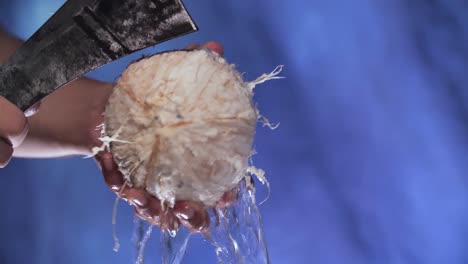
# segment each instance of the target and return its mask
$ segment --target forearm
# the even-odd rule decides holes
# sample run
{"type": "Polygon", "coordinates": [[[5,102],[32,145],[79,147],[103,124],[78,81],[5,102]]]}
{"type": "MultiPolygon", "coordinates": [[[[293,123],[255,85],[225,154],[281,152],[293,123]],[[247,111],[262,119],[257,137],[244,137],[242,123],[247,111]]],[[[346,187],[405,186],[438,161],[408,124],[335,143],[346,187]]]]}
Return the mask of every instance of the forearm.
{"type": "MultiPolygon", "coordinates": [[[[95,128],[101,122],[105,104],[112,90],[113,85],[84,78],[81,78],[67,85],[43,99],[41,105],[39,112],[35,115],[28,118],[29,126],[29,133],[26,139],[22,145],[15,149],[14,155],[17,157],[55,157],[71,155],[85,155],[89,154],[89,149],[98,143],[95,128]]],[[[7,33],[0,28],[0,63],[4,63],[8,58],[22,44],[21,40],[7,33]]]]}

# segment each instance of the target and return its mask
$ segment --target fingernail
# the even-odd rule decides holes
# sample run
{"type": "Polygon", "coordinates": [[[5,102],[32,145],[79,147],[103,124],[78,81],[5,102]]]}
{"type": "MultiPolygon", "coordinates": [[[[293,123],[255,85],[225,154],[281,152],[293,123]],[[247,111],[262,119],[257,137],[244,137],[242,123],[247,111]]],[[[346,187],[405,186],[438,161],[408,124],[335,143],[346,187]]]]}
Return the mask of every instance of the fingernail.
{"type": "Polygon", "coordinates": [[[123,185],[117,185],[113,184],[115,185],[109,185],[109,189],[110,188],[112,192],[116,192],[120,191],[120,190],[122,186],[123,185]]]}
{"type": "Polygon", "coordinates": [[[186,220],[190,219],[190,216],[188,214],[180,212],[178,212],[174,214],[179,218],[183,218],[182,219],[186,220]]]}
{"type": "Polygon", "coordinates": [[[137,207],[143,207],[147,205],[148,201],[148,200],[145,194],[144,190],[140,189],[131,188],[126,192],[126,196],[129,200],[130,201],[128,202],[137,207]]]}
{"type": "Polygon", "coordinates": [[[185,207],[175,209],[174,207],[174,214],[178,217],[186,220],[190,219],[194,216],[195,212],[192,208],[184,206],[185,207]]]}
{"type": "Polygon", "coordinates": [[[39,110],[41,103],[42,102],[39,102],[35,104],[27,110],[26,109],[25,116],[28,117],[29,117],[37,113],[39,110]]]}
{"type": "Polygon", "coordinates": [[[151,214],[150,214],[148,210],[144,208],[140,208],[136,207],[135,210],[135,214],[141,218],[142,219],[148,221],[152,220],[151,214]]]}
{"type": "Polygon", "coordinates": [[[213,42],[207,42],[201,47],[209,49],[219,54],[219,55],[223,55],[224,53],[224,49],[222,45],[220,43],[212,41],[213,42]]]}

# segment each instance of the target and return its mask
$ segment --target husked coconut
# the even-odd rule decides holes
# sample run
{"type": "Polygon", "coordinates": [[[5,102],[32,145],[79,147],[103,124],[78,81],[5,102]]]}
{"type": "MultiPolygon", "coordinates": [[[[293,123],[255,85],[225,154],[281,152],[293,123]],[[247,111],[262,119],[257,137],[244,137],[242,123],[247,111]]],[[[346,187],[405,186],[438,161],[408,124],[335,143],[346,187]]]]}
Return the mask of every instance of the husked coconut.
{"type": "Polygon", "coordinates": [[[180,200],[199,202],[207,206],[214,206],[226,192],[236,187],[246,174],[249,167],[248,160],[251,154],[254,134],[258,115],[252,100],[254,86],[268,78],[273,78],[279,71],[253,83],[245,82],[234,66],[227,63],[224,58],[209,50],[183,50],[163,53],[140,60],[130,65],[121,76],[110,98],[104,114],[104,132],[107,137],[111,152],[125,179],[131,187],[142,188],[159,199],[170,207],[180,200]]]}

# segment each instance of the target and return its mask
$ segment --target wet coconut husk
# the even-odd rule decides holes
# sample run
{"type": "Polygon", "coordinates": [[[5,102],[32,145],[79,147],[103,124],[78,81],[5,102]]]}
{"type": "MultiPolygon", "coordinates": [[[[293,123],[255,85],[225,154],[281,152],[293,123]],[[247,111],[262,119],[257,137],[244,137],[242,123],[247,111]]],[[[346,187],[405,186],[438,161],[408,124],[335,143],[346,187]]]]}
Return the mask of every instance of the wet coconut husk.
{"type": "Polygon", "coordinates": [[[110,150],[123,175],[130,186],[144,189],[171,207],[179,200],[199,202],[207,206],[214,206],[226,192],[236,187],[245,175],[249,167],[248,160],[251,154],[254,133],[258,115],[252,100],[254,84],[244,81],[233,65],[226,63],[225,59],[210,50],[195,50],[191,51],[176,51],[159,54],[131,64],[121,76],[110,98],[105,111],[104,127],[105,135],[111,138],[110,150]]]}

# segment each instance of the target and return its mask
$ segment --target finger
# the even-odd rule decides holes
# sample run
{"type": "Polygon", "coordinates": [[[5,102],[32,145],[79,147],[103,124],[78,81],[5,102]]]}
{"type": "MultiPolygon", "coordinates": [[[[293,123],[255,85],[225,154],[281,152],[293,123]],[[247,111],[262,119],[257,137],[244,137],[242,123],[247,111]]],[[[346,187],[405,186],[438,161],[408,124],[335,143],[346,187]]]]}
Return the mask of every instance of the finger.
{"type": "Polygon", "coordinates": [[[21,144],[26,136],[27,135],[28,127],[26,118],[23,112],[14,105],[4,98],[0,96],[0,136],[6,139],[15,147],[21,144]]]}
{"type": "Polygon", "coordinates": [[[209,42],[208,42],[202,45],[194,44],[187,45],[185,49],[189,50],[204,49],[209,49],[217,53],[222,56],[224,53],[224,49],[222,45],[218,42],[213,41],[209,42]]]}
{"type": "Polygon", "coordinates": [[[199,232],[204,229],[209,227],[209,216],[207,211],[205,207],[198,203],[185,201],[181,201],[176,203],[173,209],[174,214],[179,220],[182,224],[192,232],[199,232]]]}
{"type": "Polygon", "coordinates": [[[147,193],[144,189],[128,188],[128,190],[123,190],[123,197],[127,197],[129,203],[133,204],[138,215],[144,219],[151,222],[158,221],[159,217],[163,211],[160,200],[153,196],[147,193]]]}
{"type": "Polygon", "coordinates": [[[222,56],[224,53],[224,49],[222,45],[218,42],[213,41],[209,42],[208,42],[202,45],[201,48],[206,48],[211,50],[217,53],[222,56]]]}
{"type": "Polygon", "coordinates": [[[122,175],[114,161],[111,153],[106,152],[96,156],[96,159],[101,167],[102,172],[106,183],[112,191],[116,192],[120,191],[124,183],[123,175],[122,175]]]}
{"type": "Polygon", "coordinates": [[[135,213],[141,218],[153,224],[159,224],[160,222],[160,218],[159,218],[163,211],[161,205],[160,200],[150,195],[147,196],[147,201],[146,205],[141,207],[136,205],[135,206],[135,213]]]}
{"type": "Polygon", "coordinates": [[[159,200],[153,196],[149,195],[144,189],[136,188],[126,188],[122,189],[124,182],[123,176],[120,172],[112,157],[111,153],[106,152],[97,156],[96,159],[101,167],[104,177],[106,183],[112,191],[119,193],[120,197],[126,199],[130,204],[134,205],[138,216],[146,220],[151,222],[161,214],[162,210],[161,204],[159,200]]]}
{"type": "Polygon", "coordinates": [[[130,204],[135,206],[138,207],[146,207],[148,204],[149,196],[144,189],[136,188],[124,188],[120,194],[121,197],[127,200],[130,204]]]}
{"type": "Polygon", "coordinates": [[[151,195],[148,195],[148,202],[145,208],[147,208],[152,218],[157,219],[161,214],[163,210],[161,203],[161,201],[155,197],[151,195]]]}
{"type": "Polygon", "coordinates": [[[11,159],[13,152],[13,147],[5,141],[1,139],[0,140],[0,168],[4,168],[9,162],[11,159]]]}
{"type": "Polygon", "coordinates": [[[153,219],[150,214],[148,210],[149,209],[143,208],[135,207],[135,213],[139,218],[152,224],[157,224],[153,219]]]}

